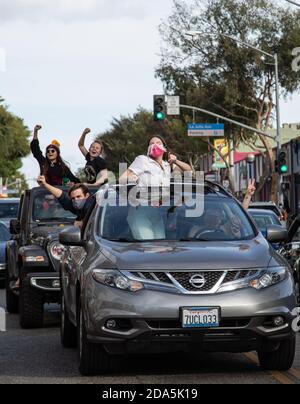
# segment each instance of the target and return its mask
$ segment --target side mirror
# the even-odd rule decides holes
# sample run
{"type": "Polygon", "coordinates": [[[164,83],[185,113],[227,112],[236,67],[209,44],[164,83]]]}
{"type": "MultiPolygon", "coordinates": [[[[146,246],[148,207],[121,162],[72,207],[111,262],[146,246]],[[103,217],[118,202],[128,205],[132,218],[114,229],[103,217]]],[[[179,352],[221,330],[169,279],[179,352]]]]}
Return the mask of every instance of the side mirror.
{"type": "Polygon", "coordinates": [[[10,231],[11,235],[16,235],[20,234],[21,230],[21,228],[20,221],[15,219],[12,219],[10,222],[10,231]]]}
{"type": "Polygon", "coordinates": [[[81,247],[84,246],[84,242],[82,241],[81,232],[80,228],[74,227],[63,230],[59,235],[59,243],[65,246],[77,246],[81,247]]]}
{"type": "Polygon", "coordinates": [[[274,226],[269,226],[267,229],[267,240],[271,243],[281,243],[286,241],[288,237],[288,233],[286,229],[285,230],[282,226],[276,225],[272,225],[274,226]]]}

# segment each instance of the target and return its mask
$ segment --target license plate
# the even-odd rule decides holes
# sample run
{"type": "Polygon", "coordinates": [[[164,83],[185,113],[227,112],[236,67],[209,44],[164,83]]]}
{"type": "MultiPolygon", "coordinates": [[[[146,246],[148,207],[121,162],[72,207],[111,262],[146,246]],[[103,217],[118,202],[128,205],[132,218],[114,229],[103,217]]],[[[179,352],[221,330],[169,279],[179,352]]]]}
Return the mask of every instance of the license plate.
{"type": "Polygon", "coordinates": [[[182,324],[183,328],[212,328],[219,327],[220,321],[220,308],[182,308],[182,324]]]}

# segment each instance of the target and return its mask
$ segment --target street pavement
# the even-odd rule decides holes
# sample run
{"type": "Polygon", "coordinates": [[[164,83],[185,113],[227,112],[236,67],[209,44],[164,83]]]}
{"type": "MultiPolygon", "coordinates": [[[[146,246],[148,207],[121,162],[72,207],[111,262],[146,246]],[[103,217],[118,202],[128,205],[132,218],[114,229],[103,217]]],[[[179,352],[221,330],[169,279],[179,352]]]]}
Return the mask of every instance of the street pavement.
{"type": "MultiPolygon", "coordinates": [[[[0,334],[0,384],[81,384],[85,383],[102,385],[115,384],[149,384],[153,385],[170,384],[300,384],[300,334],[297,343],[297,357],[293,369],[289,372],[263,372],[257,363],[256,354],[199,354],[185,355],[181,354],[161,355],[140,355],[117,358],[118,364],[118,371],[104,377],[86,378],[80,376],[77,366],[77,351],[63,349],[60,343],[59,328],[59,315],[57,306],[46,307],[46,325],[44,329],[36,330],[23,330],[19,327],[18,316],[14,315],[7,315],[7,331],[0,334]]],[[[5,307],[5,292],[0,289],[0,307],[5,307]]]]}

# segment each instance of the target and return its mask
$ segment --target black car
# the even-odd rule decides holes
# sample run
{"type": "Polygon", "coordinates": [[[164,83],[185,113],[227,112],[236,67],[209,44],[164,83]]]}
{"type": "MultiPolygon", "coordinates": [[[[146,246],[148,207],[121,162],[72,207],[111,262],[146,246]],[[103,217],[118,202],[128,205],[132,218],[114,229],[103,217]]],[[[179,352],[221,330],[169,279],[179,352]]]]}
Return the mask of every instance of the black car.
{"type": "Polygon", "coordinates": [[[10,235],[9,231],[4,223],[0,222],[0,287],[3,288],[5,279],[6,269],[6,244],[10,239],[10,235]]]}
{"type": "Polygon", "coordinates": [[[17,218],[20,200],[16,198],[6,198],[4,199],[0,199],[0,221],[4,223],[8,228],[9,226],[10,220],[13,219],[17,218]]]}
{"type": "Polygon", "coordinates": [[[44,303],[58,303],[60,299],[60,283],[58,271],[63,248],[58,241],[58,235],[61,230],[74,223],[74,216],[62,208],[54,197],[41,188],[35,188],[27,191],[22,195],[18,218],[11,221],[10,230],[13,237],[7,244],[6,250],[7,260],[6,292],[7,302],[7,309],[9,313],[20,313],[20,323],[23,328],[39,328],[43,325],[44,303]],[[19,290],[15,287],[19,279],[20,286],[19,290]]]}

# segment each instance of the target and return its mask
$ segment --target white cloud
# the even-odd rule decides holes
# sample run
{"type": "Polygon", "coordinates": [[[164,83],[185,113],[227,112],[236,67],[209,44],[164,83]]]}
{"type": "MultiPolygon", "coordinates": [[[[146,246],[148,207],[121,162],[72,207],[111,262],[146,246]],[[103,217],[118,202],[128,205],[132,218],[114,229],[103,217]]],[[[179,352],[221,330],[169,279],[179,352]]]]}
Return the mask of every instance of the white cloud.
{"type": "Polygon", "coordinates": [[[1,0],[1,6],[0,21],[23,20],[35,21],[42,20],[61,20],[66,22],[75,21],[118,19],[128,17],[134,19],[145,19],[151,13],[156,13],[163,7],[160,0],[145,1],[137,0],[50,0],[1,0]]]}

